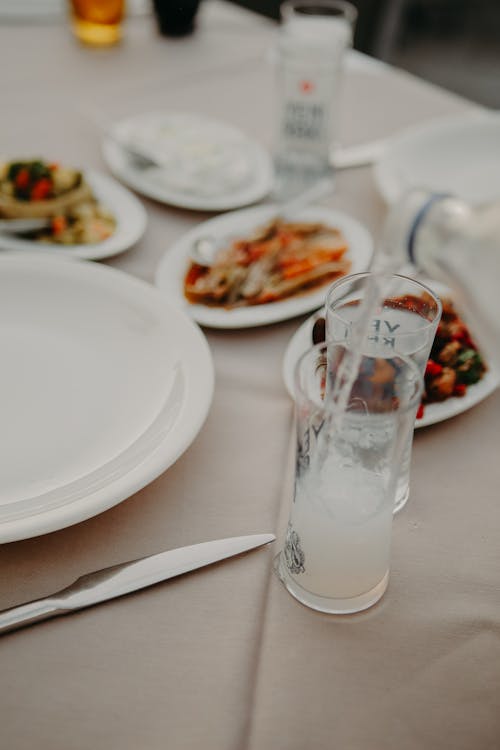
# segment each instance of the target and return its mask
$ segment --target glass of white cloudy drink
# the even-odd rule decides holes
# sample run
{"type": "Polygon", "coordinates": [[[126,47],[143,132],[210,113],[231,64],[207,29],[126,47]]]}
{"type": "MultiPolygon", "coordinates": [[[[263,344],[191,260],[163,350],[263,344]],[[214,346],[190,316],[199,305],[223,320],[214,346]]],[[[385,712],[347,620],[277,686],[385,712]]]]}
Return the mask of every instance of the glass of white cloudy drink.
{"type": "Polygon", "coordinates": [[[357,612],[371,606],[383,595],[388,583],[391,533],[395,484],[398,473],[398,462],[413,425],[415,409],[421,396],[422,382],[418,369],[412,361],[396,354],[392,359],[364,356],[345,412],[340,412],[334,403],[323,400],[326,379],[332,377],[346,350],[345,345],[333,346],[327,372],[325,346],[320,344],[307,351],[298,362],[295,375],[295,390],[297,445],[294,495],[284,547],[277,559],[278,574],[289,592],[305,605],[324,612],[340,614],[357,612]]]}
{"type": "MultiPolygon", "coordinates": [[[[423,377],[443,308],[439,297],[425,285],[413,279],[393,273],[384,282],[384,300],[373,310],[363,347],[363,354],[391,359],[395,353],[409,357],[414,361],[423,377]]],[[[331,286],[326,297],[326,346],[350,341],[353,328],[358,321],[362,302],[372,273],[362,273],[345,277],[331,286]]],[[[409,496],[411,454],[413,436],[412,429],[402,456],[396,486],[394,512],[402,510],[409,496]]]]}

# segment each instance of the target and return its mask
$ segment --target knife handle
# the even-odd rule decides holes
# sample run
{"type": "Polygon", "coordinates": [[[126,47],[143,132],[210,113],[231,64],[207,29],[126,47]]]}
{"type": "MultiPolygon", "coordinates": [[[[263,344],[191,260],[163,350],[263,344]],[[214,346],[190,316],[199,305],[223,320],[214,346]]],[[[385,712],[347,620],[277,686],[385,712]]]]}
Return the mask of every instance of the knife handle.
{"type": "Polygon", "coordinates": [[[69,610],[61,608],[59,600],[47,598],[38,600],[0,612],[0,635],[16,629],[62,614],[69,610]]]}

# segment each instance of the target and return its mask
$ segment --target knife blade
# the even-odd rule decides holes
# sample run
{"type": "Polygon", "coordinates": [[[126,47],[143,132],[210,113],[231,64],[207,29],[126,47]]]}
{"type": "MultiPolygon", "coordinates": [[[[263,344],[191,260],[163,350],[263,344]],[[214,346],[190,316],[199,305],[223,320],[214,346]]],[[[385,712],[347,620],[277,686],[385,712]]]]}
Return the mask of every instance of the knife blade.
{"type": "Polygon", "coordinates": [[[70,613],[141,589],[149,586],[273,542],[276,538],[272,533],[221,539],[170,550],[93,572],[78,578],[74,583],[53,595],[12,608],[0,612],[0,635],[25,626],[53,617],[70,613]]]}

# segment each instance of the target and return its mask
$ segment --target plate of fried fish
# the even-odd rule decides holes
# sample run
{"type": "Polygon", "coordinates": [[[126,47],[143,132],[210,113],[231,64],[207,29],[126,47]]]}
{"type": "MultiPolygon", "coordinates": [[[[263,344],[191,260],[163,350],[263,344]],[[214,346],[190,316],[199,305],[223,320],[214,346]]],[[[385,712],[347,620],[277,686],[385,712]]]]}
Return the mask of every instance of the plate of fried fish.
{"type": "Polygon", "coordinates": [[[264,325],[288,319],[318,308],[323,303],[328,285],[341,276],[366,270],[372,255],[372,241],[369,232],[356,220],[340,211],[318,206],[311,206],[299,211],[293,216],[281,216],[277,206],[267,205],[233,212],[204,222],[183,236],[166,251],[157,269],[156,284],[172,302],[179,304],[201,325],[218,328],[242,328],[264,325]],[[202,239],[215,248],[208,264],[192,260],[193,250],[202,239]]]}

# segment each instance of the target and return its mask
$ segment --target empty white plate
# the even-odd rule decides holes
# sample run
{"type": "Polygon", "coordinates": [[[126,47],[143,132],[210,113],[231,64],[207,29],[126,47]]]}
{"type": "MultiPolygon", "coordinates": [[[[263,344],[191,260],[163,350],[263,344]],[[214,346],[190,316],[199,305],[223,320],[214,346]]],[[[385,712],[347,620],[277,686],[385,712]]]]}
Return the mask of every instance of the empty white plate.
{"type": "Polygon", "coordinates": [[[434,192],[450,193],[476,204],[500,198],[500,114],[475,110],[463,115],[441,118],[410,129],[389,140],[375,167],[375,179],[380,192],[388,203],[394,203],[407,191],[413,188],[422,188],[434,192]]]}
{"type": "Polygon", "coordinates": [[[8,254],[0,255],[0,347],[3,355],[0,376],[1,419],[0,424],[0,542],[6,542],[55,530],[95,515],[132,494],[168,468],[190,444],[203,423],[212,398],[213,368],[210,353],[202,333],[181,311],[170,306],[152,286],[116,270],[94,264],[32,255],[8,254]]]}

